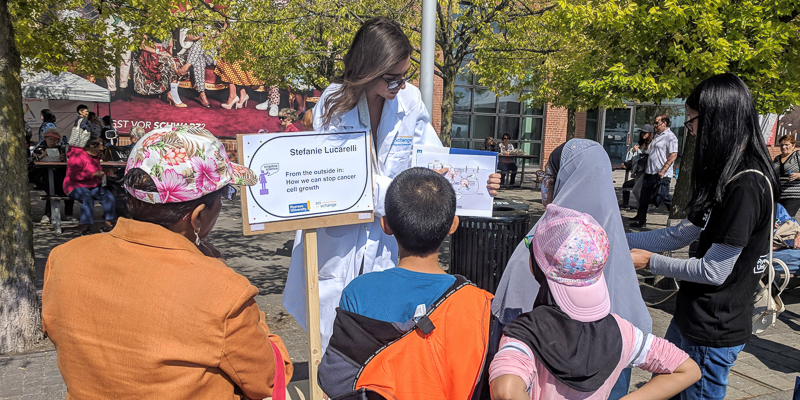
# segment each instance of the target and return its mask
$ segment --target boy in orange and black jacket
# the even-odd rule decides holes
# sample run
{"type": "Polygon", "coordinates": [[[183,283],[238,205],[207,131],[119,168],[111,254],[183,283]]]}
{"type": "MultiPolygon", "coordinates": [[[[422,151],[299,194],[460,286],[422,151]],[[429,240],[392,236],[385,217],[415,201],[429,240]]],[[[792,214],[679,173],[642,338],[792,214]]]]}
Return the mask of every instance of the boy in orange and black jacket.
{"type": "Polygon", "coordinates": [[[385,202],[386,214],[381,220],[383,231],[397,238],[399,259],[397,268],[366,274],[356,278],[344,289],[334,324],[333,334],[319,369],[319,379],[322,389],[331,397],[352,395],[356,398],[374,398],[375,394],[387,398],[410,399],[470,399],[476,386],[485,360],[491,319],[491,294],[478,288],[462,277],[445,274],[438,264],[438,250],[445,237],[455,231],[458,225],[455,193],[446,179],[434,171],[422,168],[411,168],[397,176],[388,189],[385,202]]]}

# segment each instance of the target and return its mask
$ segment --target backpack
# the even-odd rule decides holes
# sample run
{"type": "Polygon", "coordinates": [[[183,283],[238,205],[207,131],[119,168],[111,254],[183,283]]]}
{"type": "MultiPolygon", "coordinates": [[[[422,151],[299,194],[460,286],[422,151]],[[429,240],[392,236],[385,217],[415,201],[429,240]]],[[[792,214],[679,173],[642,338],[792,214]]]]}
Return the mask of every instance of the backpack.
{"type": "Polygon", "coordinates": [[[332,337],[319,368],[319,383],[324,392],[334,399],[408,399],[469,400],[477,389],[487,357],[491,319],[491,294],[480,289],[463,277],[455,274],[456,281],[431,307],[418,321],[411,319],[402,324],[379,321],[337,308],[332,337]]]}

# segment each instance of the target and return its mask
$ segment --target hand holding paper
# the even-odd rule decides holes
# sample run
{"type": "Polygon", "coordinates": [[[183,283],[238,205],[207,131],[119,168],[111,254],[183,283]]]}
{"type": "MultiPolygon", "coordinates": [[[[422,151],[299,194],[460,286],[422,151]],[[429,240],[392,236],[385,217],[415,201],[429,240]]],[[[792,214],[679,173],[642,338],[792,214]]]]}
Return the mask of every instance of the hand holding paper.
{"type": "Polygon", "coordinates": [[[447,171],[442,175],[451,183],[456,194],[457,202],[456,214],[462,216],[476,216],[491,217],[493,205],[493,197],[499,188],[500,176],[496,173],[497,153],[493,152],[450,148],[420,146],[413,149],[414,157],[413,166],[429,168],[441,173],[442,169],[447,171]]]}

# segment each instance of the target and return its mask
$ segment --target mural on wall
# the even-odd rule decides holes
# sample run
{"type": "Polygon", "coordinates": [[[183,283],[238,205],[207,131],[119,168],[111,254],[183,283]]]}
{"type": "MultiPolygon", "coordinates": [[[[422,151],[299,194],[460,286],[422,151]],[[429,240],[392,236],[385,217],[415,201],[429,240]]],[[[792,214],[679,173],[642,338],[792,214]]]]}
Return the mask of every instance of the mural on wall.
{"type": "MultiPolygon", "coordinates": [[[[127,133],[134,126],[141,126],[147,131],[171,124],[186,124],[205,128],[220,137],[232,137],[239,133],[255,133],[260,131],[279,132],[284,130],[278,115],[282,108],[292,108],[300,116],[315,105],[321,92],[308,87],[281,89],[275,86],[266,86],[248,70],[243,62],[222,60],[217,57],[220,49],[209,44],[214,43],[214,33],[226,29],[226,25],[217,23],[209,29],[208,34],[192,35],[185,29],[175,29],[168,38],[143,38],[138,50],[123,54],[121,65],[113,70],[104,80],[96,83],[109,89],[112,95],[110,110],[118,132],[127,133]]],[[[294,122],[299,129],[304,130],[299,120],[294,122]]]]}

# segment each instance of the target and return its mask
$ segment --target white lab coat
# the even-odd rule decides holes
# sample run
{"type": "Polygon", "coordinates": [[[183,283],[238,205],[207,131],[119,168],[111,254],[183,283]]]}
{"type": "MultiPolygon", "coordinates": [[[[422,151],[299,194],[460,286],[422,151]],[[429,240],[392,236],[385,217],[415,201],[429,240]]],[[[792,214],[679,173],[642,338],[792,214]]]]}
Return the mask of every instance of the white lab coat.
{"type": "MultiPolygon", "coordinates": [[[[363,264],[363,273],[385,270],[397,266],[398,248],[394,237],[383,234],[379,221],[384,212],[384,197],[393,178],[403,171],[411,167],[412,146],[442,146],[438,136],[430,123],[430,118],[421,98],[418,88],[406,82],[406,88],[400,91],[395,99],[385,102],[377,132],[377,159],[373,173],[373,188],[375,217],[374,222],[317,229],[322,355],[324,353],[332,332],[334,319],[343,288],[361,273],[363,264]]],[[[299,230],[296,234],[288,276],[283,296],[283,305],[302,327],[307,330],[302,235],[299,230]]],[[[314,110],[314,131],[334,132],[363,129],[369,131],[370,127],[363,124],[356,107],[338,117],[333,118],[328,126],[323,126],[322,115],[326,97],[340,85],[332,84],[325,90],[314,110]]]]}

